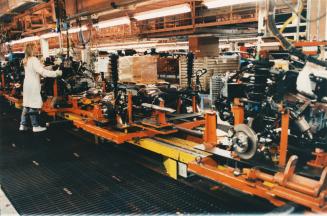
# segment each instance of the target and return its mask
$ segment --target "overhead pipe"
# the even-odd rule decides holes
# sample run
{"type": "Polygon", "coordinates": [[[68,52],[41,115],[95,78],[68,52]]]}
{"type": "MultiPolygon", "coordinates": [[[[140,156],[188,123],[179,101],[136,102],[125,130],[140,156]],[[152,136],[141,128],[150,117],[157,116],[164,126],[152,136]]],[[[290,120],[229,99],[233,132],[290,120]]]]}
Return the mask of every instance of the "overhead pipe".
{"type": "Polygon", "coordinates": [[[175,125],[174,128],[181,132],[182,132],[195,136],[199,137],[203,137],[204,133],[200,131],[189,129],[175,125]]]}

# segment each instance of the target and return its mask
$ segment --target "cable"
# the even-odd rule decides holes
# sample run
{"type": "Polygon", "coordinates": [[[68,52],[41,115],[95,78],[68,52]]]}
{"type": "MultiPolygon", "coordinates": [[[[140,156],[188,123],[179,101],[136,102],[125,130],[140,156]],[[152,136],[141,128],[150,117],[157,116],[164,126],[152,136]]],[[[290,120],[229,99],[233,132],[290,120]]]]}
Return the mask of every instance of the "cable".
{"type": "Polygon", "coordinates": [[[278,41],[280,41],[281,45],[292,54],[304,61],[312,62],[312,63],[325,67],[327,67],[327,62],[325,61],[319,60],[311,56],[309,56],[305,54],[301,51],[297,49],[281,34],[278,30],[276,26],[275,19],[276,0],[270,0],[269,8],[268,13],[268,27],[271,32],[278,41]]]}
{"type": "MultiPolygon", "coordinates": [[[[293,12],[298,15],[301,19],[306,21],[309,22],[315,22],[325,17],[326,17],[327,13],[325,13],[322,15],[316,18],[311,20],[311,19],[306,18],[296,11],[296,9],[289,3],[285,0],[282,0],[283,3],[289,7],[292,11],[293,12]]],[[[303,4],[303,0],[301,0],[302,2],[303,4]]]]}
{"type": "Polygon", "coordinates": [[[301,14],[303,10],[303,2],[304,1],[300,0],[300,3],[299,8],[296,14],[292,15],[283,25],[280,30],[280,33],[283,33],[287,26],[297,18],[298,16],[297,14],[301,14]]]}

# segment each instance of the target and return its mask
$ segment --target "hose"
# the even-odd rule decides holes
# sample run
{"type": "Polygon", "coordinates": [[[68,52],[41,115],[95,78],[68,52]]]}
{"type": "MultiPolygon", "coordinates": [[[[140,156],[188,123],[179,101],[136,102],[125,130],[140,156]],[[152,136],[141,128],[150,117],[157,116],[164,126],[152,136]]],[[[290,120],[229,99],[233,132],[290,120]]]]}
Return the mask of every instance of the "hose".
{"type": "Polygon", "coordinates": [[[303,10],[304,6],[303,8],[303,0],[299,0],[299,10],[288,19],[286,21],[283,25],[280,30],[281,35],[282,34],[288,25],[295,20],[298,16],[297,14],[301,14],[303,10]]]}
{"type": "Polygon", "coordinates": [[[305,54],[301,51],[297,49],[281,34],[277,28],[275,21],[275,9],[276,5],[275,4],[275,0],[270,0],[268,16],[268,27],[271,32],[274,36],[280,42],[284,49],[288,50],[290,53],[296,56],[303,61],[308,62],[306,61],[325,67],[327,67],[327,62],[325,61],[319,60],[311,56],[305,54]]]}
{"type": "Polygon", "coordinates": [[[293,6],[286,1],[287,0],[282,0],[282,2],[286,5],[295,13],[299,16],[301,20],[303,20],[307,22],[315,22],[325,17],[326,17],[327,13],[325,13],[322,15],[314,19],[308,19],[305,17],[300,14],[302,13],[297,13],[293,6]]]}

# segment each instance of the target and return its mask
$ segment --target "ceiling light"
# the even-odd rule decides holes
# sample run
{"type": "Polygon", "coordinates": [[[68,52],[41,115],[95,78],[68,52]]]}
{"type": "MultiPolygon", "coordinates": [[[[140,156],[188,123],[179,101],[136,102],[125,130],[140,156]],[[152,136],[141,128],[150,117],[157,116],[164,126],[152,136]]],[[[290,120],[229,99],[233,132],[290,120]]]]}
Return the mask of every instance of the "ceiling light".
{"type": "Polygon", "coordinates": [[[191,11],[190,6],[187,4],[180,4],[182,5],[178,5],[164,8],[153,10],[152,10],[134,14],[134,18],[138,20],[145,20],[150,19],[167,16],[175,15],[185,13],[187,13],[191,11]]]}
{"type": "MultiPolygon", "coordinates": [[[[88,30],[87,26],[80,26],[82,27],[77,27],[68,29],[68,32],[69,33],[71,34],[81,32],[79,31],[84,31],[88,30]]],[[[67,31],[63,31],[62,33],[66,34],[67,32],[67,31]]]]}
{"type": "Polygon", "coordinates": [[[26,37],[22,39],[20,39],[24,42],[30,42],[35,41],[40,39],[40,37],[38,36],[33,36],[29,37],[26,37]]]}
{"type": "Polygon", "coordinates": [[[225,1],[227,0],[204,0],[203,3],[206,6],[210,9],[215,8],[230,6],[241,4],[253,3],[258,2],[263,0],[231,0],[225,1]]]}
{"type": "Polygon", "coordinates": [[[18,40],[12,41],[11,40],[10,45],[12,45],[17,44],[30,42],[35,41],[40,39],[40,37],[38,36],[32,36],[30,37],[26,37],[18,40]]]}
{"type": "Polygon", "coordinates": [[[121,18],[112,19],[104,21],[102,21],[98,23],[93,25],[94,27],[102,29],[100,28],[106,28],[116,26],[128,24],[130,24],[130,20],[129,17],[119,17],[121,18]]]}
{"type": "Polygon", "coordinates": [[[40,36],[41,39],[46,39],[56,37],[60,36],[59,35],[59,33],[53,32],[49,32],[51,33],[47,33],[40,36]]]}

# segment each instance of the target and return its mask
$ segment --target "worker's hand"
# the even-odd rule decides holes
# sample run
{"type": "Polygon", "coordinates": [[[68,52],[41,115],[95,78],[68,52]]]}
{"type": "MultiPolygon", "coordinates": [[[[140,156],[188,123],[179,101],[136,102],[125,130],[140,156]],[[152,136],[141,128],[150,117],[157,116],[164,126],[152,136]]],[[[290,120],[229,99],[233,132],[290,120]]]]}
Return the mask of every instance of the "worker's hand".
{"type": "Polygon", "coordinates": [[[56,70],[58,71],[54,71],[56,72],[56,76],[58,77],[62,76],[62,71],[60,70],[56,70]]]}

